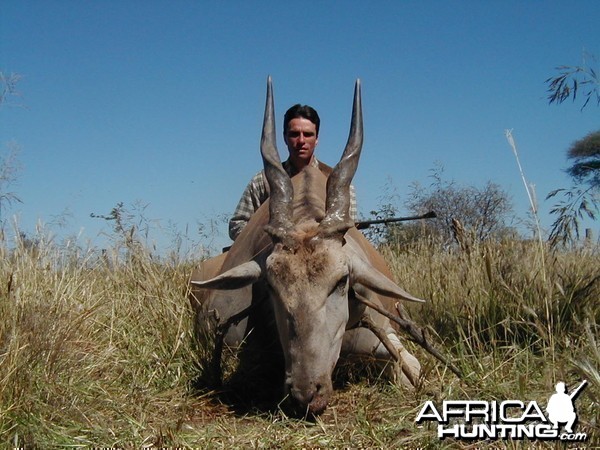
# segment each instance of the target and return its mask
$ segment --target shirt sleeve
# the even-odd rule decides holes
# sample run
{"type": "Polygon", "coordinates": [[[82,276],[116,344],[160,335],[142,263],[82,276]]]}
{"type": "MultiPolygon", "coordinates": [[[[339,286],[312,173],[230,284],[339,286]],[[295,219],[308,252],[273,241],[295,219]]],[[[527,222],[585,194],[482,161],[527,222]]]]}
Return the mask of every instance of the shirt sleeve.
{"type": "Polygon", "coordinates": [[[229,236],[234,241],[248,222],[254,213],[260,206],[268,198],[268,194],[265,185],[264,171],[261,171],[254,176],[248,184],[242,195],[234,212],[229,222],[229,236]]]}
{"type": "Polygon", "coordinates": [[[351,219],[355,222],[357,221],[358,211],[356,196],[355,186],[351,184],[350,187],[350,201],[349,214],[351,219]]]}

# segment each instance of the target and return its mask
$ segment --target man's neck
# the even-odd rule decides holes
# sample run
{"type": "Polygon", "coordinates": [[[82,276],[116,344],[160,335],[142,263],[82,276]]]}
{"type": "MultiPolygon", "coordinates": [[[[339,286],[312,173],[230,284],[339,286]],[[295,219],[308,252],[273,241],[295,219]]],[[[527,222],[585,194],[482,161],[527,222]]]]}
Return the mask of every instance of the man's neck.
{"type": "Polygon", "coordinates": [[[288,172],[294,175],[299,172],[307,166],[311,165],[313,166],[317,166],[317,160],[313,154],[311,158],[307,163],[305,160],[294,160],[290,156],[286,162],[288,172]]]}
{"type": "Polygon", "coordinates": [[[290,160],[295,169],[299,172],[307,166],[308,166],[314,163],[314,155],[312,155],[310,160],[298,159],[294,159],[290,158],[290,160]]]}

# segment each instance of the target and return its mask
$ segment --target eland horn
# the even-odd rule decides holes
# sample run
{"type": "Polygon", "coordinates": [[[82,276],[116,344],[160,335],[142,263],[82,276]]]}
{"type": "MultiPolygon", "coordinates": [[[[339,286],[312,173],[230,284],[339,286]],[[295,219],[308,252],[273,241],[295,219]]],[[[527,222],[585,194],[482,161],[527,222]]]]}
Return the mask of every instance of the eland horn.
{"type": "Polygon", "coordinates": [[[351,125],[347,144],[340,160],[327,180],[326,215],[320,225],[321,233],[332,234],[344,232],[354,224],[349,214],[350,200],[350,185],[357,168],[363,142],[363,128],[360,80],[356,80],[351,125]]]}
{"type": "Polygon", "coordinates": [[[270,194],[269,207],[270,217],[269,224],[265,230],[275,239],[282,240],[287,233],[292,227],[291,219],[292,213],[293,187],[290,178],[283,168],[276,145],[275,119],[272,81],[269,75],[267,82],[267,93],[265,109],[261,142],[261,151],[264,167],[265,176],[269,185],[270,194]]]}

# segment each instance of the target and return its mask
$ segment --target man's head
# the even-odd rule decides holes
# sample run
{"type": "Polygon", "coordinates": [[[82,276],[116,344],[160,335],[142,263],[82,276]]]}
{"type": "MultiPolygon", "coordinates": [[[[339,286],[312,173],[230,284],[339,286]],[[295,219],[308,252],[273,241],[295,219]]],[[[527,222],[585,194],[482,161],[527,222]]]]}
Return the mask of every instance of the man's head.
{"type": "Polygon", "coordinates": [[[288,109],[284,117],[284,137],[288,131],[288,124],[292,119],[301,118],[307,119],[315,125],[315,127],[317,138],[319,133],[320,125],[320,119],[318,114],[316,110],[310,106],[306,105],[296,104],[288,109]]]}
{"type": "Polygon", "coordinates": [[[290,153],[290,158],[296,169],[300,170],[311,162],[315,148],[318,143],[318,136],[320,125],[320,119],[316,110],[310,106],[297,104],[288,109],[284,117],[284,139],[290,153]]]}
{"type": "Polygon", "coordinates": [[[566,391],[566,387],[564,382],[558,382],[555,387],[557,393],[565,393],[566,391]]]}

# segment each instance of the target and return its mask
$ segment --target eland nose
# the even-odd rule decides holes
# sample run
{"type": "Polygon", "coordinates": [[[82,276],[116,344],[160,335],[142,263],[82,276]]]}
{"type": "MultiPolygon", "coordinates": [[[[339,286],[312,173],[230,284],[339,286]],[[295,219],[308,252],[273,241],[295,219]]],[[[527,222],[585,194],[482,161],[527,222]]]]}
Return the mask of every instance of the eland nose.
{"type": "Polygon", "coordinates": [[[287,390],[291,397],[298,407],[300,407],[304,413],[308,412],[315,415],[321,414],[326,408],[328,401],[328,397],[327,390],[322,383],[311,381],[296,384],[292,383],[287,383],[287,390]]]}
{"type": "Polygon", "coordinates": [[[322,388],[321,384],[312,382],[308,382],[306,386],[298,386],[290,384],[288,388],[289,392],[294,400],[304,406],[308,405],[321,390],[322,388]]]}

